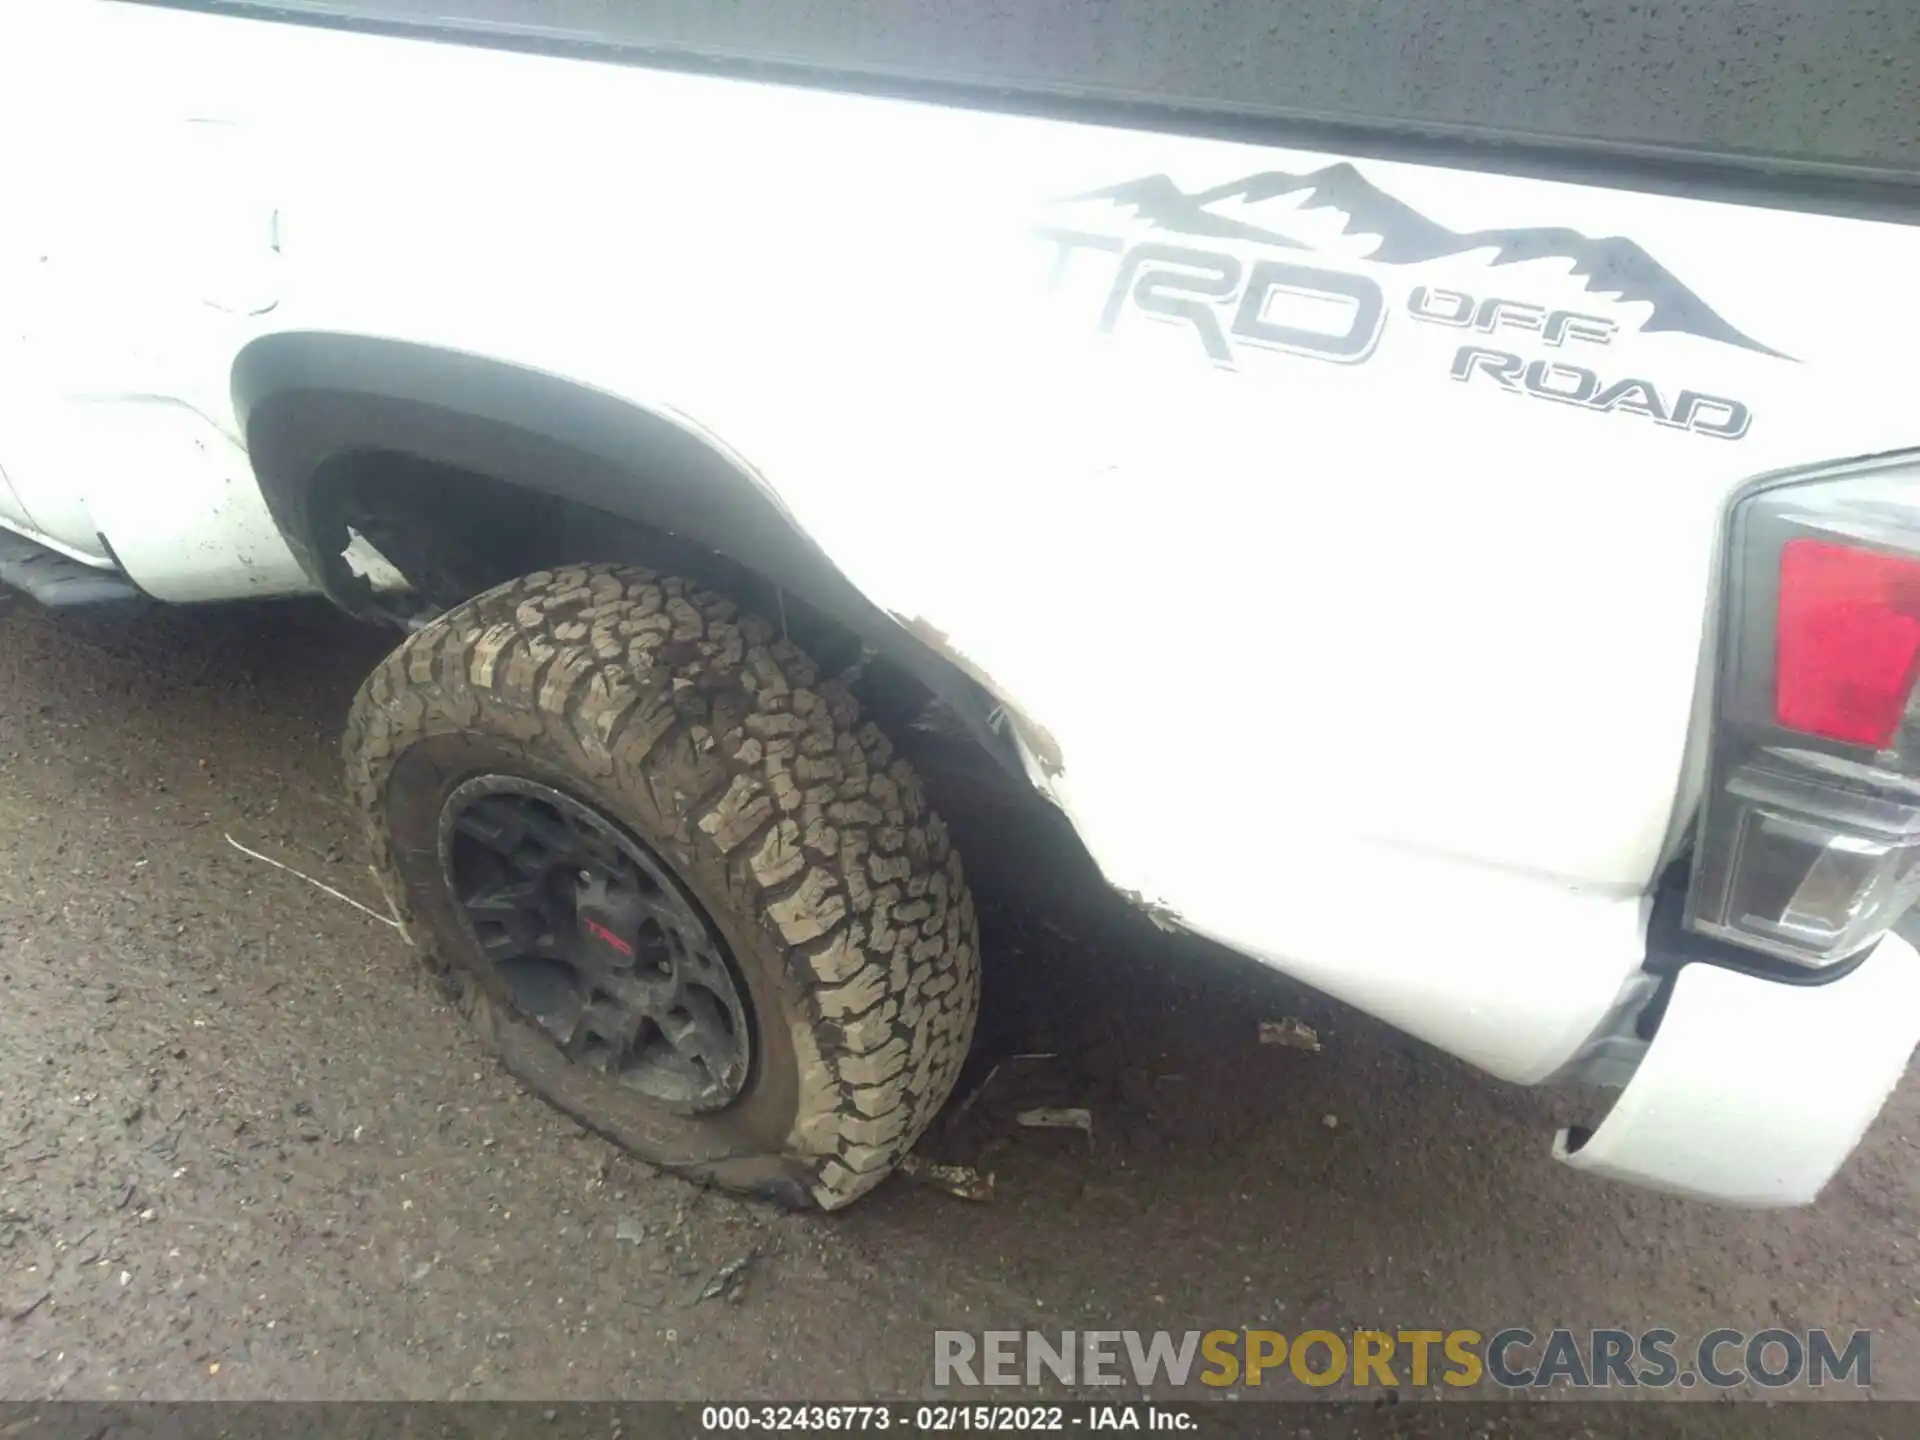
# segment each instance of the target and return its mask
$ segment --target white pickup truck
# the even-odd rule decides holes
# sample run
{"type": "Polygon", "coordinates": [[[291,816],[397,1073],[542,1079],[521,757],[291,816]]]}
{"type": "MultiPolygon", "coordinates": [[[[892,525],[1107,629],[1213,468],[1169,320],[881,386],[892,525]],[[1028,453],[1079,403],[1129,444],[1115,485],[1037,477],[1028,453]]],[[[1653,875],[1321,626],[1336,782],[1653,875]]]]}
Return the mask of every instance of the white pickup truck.
{"type": "Polygon", "coordinates": [[[974,911],[961,866],[910,757],[940,745],[1063,812],[1109,883],[1163,923],[1211,937],[1514,1082],[1596,1081],[1593,1123],[1561,1132],[1553,1153],[1577,1169],[1734,1204],[1810,1202],[1873,1120],[1920,1038],[1920,956],[1889,931],[1920,883],[1920,431],[1902,339],[1920,329],[1920,229],[1811,184],[1802,198],[1462,145],[1445,151],[1277,123],[1262,131],[841,83],[643,51],[586,53],[507,26],[421,33],[321,4],[169,6],[7,0],[0,27],[0,579],[60,607],[319,594],[407,632],[347,720],[346,765],[381,881],[423,957],[504,1062],[539,1094],[668,1169],[784,1202],[839,1207],[876,1185],[940,1109],[969,1047],[980,987],[974,911]]]}

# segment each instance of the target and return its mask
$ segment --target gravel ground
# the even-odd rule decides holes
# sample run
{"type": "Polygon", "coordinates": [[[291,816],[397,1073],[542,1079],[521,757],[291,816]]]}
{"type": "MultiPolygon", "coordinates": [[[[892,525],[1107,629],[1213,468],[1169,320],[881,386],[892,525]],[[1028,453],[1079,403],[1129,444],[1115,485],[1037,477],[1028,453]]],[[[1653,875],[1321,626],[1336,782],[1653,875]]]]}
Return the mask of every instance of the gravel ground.
{"type": "Polygon", "coordinates": [[[1511,1089],[1239,959],[1161,934],[1107,897],[1051,838],[1014,838],[990,815],[954,817],[982,896],[989,964],[984,1029],[963,1091],[1000,1067],[965,1113],[951,1105],[920,1153],[993,1172],[994,1199],[974,1205],[901,1177],[841,1216],[790,1216],[661,1178],[523,1094],[462,1032],[387,925],[229,846],[227,836],[379,908],[339,786],[336,734],[349,697],[388,639],[307,605],[164,612],[117,630],[82,626],[0,599],[0,1397],[247,1398],[919,1397],[928,1393],[934,1328],[1471,1326],[1872,1327],[1877,1395],[1920,1397],[1920,1240],[1913,1160],[1920,1084],[1907,1084],[1817,1209],[1776,1215],[1728,1212],[1584,1181],[1549,1161],[1546,1141],[1582,1097],[1511,1089]],[[1320,1053],[1257,1044],[1256,1019],[1300,1016],[1321,1035],[1320,1053]],[[1086,1106],[1094,1131],[1019,1129],[1013,1113],[1033,1105],[1086,1106]],[[698,1299],[721,1269],[744,1260],[725,1296],[698,1299]]]}

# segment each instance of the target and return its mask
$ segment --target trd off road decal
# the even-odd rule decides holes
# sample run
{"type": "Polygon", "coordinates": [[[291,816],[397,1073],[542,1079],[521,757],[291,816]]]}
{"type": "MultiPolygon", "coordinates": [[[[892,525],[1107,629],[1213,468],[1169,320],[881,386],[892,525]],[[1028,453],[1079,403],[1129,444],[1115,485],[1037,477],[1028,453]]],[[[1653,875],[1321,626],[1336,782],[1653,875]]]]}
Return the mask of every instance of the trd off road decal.
{"type": "Polygon", "coordinates": [[[1052,284],[1057,287],[1083,256],[1098,256],[1112,271],[1097,325],[1111,333],[1129,311],[1190,328],[1212,362],[1232,368],[1246,349],[1276,350],[1330,363],[1361,364],[1374,353],[1393,308],[1416,323],[1465,331],[1450,366],[1452,379],[1589,410],[1639,416],[1665,427],[1722,439],[1740,440],[1751,425],[1750,408],[1739,400],[1691,389],[1664,390],[1649,380],[1612,372],[1590,348],[1611,346],[1622,323],[1601,312],[1608,304],[1639,303],[1652,307],[1639,333],[1681,333],[1782,360],[1790,358],[1735,328],[1634,241],[1557,227],[1453,231],[1375,187],[1353,165],[1341,162],[1304,174],[1264,172],[1190,195],[1160,174],[1068,197],[1060,205],[1115,208],[1118,233],[1048,224],[1035,229],[1053,248],[1052,284]],[[1490,250],[1489,268],[1545,258],[1567,259],[1594,304],[1577,312],[1498,295],[1418,284],[1396,305],[1371,271],[1490,250]],[[1358,269],[1330,267],[1309,242],[1222,211],[1290,199],[1292,214],[1336,211],[1340,237],[1378,237],[1371,252],[1350,257],[1358,269]],[[1305,325],[1273,318],[1277,300],[1319,311],[1320,324],[1305,325]]]}

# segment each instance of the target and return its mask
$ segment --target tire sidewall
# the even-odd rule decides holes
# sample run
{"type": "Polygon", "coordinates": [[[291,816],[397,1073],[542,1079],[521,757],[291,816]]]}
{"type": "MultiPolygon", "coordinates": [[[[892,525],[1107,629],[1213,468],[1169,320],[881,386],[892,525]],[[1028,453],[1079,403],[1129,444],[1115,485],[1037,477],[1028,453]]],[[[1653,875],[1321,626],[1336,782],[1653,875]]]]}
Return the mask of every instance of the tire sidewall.
{"type": "Polygon", "coordinates": [[[478,596],[410,636],[361,686],[344,740],[350,792],[364,819],[375,870],[422,955],[508,1067],[546,1100],[651,1162],[707,1183],[793,1205],[838,1209],[875,1187],[924,1132],[960,1074],[980,1003],[977,920],[958,853],[913,773],[839,679],[821,680],[816,665],[769,622],[683,580],[609,562],[535,572],[478,596]],[[652,849],[704,910],[738,966],[758,1052],[743,1095],[721,1112],[683,1114],[565,1059],[557,1045],[507,1005],[443,876],[440,829],[447,797],[461,784],[489,773],[525,778],[602,812],[652,849]]]}

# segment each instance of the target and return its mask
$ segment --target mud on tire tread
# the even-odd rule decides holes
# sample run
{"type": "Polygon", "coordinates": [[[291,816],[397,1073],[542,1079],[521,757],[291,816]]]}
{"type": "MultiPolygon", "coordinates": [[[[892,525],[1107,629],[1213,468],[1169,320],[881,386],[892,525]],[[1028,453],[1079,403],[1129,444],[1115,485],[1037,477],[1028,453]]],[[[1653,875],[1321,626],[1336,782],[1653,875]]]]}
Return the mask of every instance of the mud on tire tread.
{"type": "MultiPolygon", "coordinates": [[[[720,868],[736,923],[756,924],[782,951],[782,1016],[760,1015],[760,1026],[788,1025],[798,1074],[797,1107],[779,1162],[821,1208],[838,1208],[875,1186],[911,1147],[947,1097],[968,1051],[979,1001],[975,908],[943,823],[925,807],[919,780],[872,724],[860,724],[855,699],[759,617],[741,615],[727,598],[633,567],[593,564],[536,573],[487,592],[412,635],[367,679],[353,705],[344,745],[351,796],[362,813],[376,873],[428,969],[447,975],[441,940],[413,915],[386,824],[388,781],[407,748],[431,736],[480,731],[576,778],[583,798],[642,797],[644,810],[666,819],[675,845],[720,868]]],[[[752,1189],[741,1171],[646,1157],[717,1184],[752,1189]]]]}

